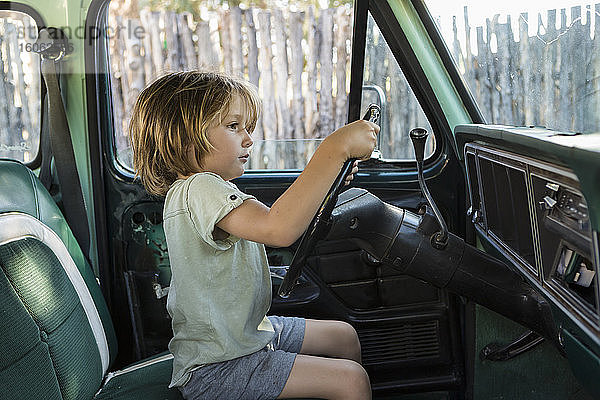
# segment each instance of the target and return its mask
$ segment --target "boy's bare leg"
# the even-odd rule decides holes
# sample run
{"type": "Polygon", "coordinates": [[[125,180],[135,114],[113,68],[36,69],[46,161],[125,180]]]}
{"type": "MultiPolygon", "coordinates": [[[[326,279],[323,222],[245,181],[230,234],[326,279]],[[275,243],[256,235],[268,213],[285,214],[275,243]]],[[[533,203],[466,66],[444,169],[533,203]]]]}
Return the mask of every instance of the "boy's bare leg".
{"type": "Polygon", "coordinates": [[[312,397],[329,399],[366,400],[371,399],[371,392],[368,374],[360,364],[361,356],[361,349],[357,333],[351,325],[340,321],[307,319],[304,340],[300,352],[297,356],[288,380],[279,398],[312,397]],[[334,357],[334,358],[317,357],[319,356],[334,357]]]}
{"type": "Polygon", "coordinates": [[[290,375],[278,399],[306,397],[334,400],[371,400],[371,392],[369,378],[362,366],[353,360],[329,358],[298,354],[293,365],[290,375]]]}
{"type": "Polygon", "coordinates": [[[341,321],[327,320],[320,320],[306,319],[306,324],[304,340],[299,354],[304,354],[349,359],[361,363],[361,348],[357,333],[353,327],[349,324],[341,321]]]}

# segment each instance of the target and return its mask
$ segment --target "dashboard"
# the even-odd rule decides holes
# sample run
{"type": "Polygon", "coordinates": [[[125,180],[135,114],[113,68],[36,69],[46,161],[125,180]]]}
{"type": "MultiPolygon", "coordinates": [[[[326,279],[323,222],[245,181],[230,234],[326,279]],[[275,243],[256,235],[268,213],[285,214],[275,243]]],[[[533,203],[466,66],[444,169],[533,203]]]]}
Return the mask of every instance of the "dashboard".
{"type": "Polygon", "coordinates": [[[507,258],[526,278],[535,287],[557,307],[572,318],[582,328],[597,337],[600,333],[600,315],[597,255],[598,249],[597,236],[592,233],[588,208],[576,174],[566,167],[518,154],[486,144],[472,142],[464,145],[470,203],[469,215],[484,247],[490,245],[507,258]]]}

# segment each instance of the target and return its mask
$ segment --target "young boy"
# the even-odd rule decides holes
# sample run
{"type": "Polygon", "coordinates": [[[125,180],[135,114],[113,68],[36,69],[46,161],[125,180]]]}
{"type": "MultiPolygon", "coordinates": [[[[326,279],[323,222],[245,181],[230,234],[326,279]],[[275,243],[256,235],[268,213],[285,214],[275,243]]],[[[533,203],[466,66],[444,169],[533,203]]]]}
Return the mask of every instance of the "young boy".
{"type": "MultiPolygon", "coordinates": [[[[270,208],[238,189],[230,180],[242,175],[253,143],[251,135],[259,115],[260,102],[253,87],[238,79],[215,73],[181,72],[163,76],[142,91],[135,106],[130,126],[136,172],[150,193],[166,197],[164,207],[164,228],[168,246],[172,275],[167,304],[174,335],[168,346],[174,357],[171,386],[178,387],[186,399],[262,399],[312,397],[331,399],[371,399],[369,377],[360,364],[360,344],[355,330],[346,322],[266,316],[271,300],[271,284],[264,244],[274,247],[290,246],[304,232],[345,161],[350,158],[367,159],[376,144],[377,125],[363,120],[346,125],[333,133],[321,143],[303,172],[270,208]]],[[[355,163],[352,174],[359,170],[355,163]]]]}

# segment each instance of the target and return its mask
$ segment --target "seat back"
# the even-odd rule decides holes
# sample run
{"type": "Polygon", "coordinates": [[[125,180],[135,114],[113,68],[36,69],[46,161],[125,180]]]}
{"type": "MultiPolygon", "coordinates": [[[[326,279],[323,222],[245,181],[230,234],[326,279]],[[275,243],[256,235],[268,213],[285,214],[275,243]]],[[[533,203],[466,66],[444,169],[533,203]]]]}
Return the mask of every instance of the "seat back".
{"type": "Polygon", "coordinates": [[[106,373],[116,354],[116,338],[108,310],[96,279],[61,212],[33,172],[19,162],[0,159],[0,319],[0,392],[3,399],[91,399],[99,388],[106,373]]]}

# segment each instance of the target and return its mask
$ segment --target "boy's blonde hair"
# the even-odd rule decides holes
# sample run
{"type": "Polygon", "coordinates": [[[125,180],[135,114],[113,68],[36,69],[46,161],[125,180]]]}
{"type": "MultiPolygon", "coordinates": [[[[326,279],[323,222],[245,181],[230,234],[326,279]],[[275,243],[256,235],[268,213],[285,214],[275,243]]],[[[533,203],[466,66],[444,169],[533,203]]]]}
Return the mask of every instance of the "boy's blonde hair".
{"type": "Polygon", "coordinates": [[[213,147],[208,140],[208,129],[218,126],[227,115],[234,96],[239,95],[245,105],[247,123],[246,128],[250,134],[255,128],[260,108],[260,102],[254,86],[242,80],[219,73],[193,71],[168,73],[157,79],[143,90],[138,97],[134,107],[129,127],[130,139],[132,144],[134,169],[148,192],[154,195],[164,196],[178,175],[186,176],[197,172],[189,159],[189,150],[193,149],[197,164],[202,167],[204,158],[213,147]]]}

